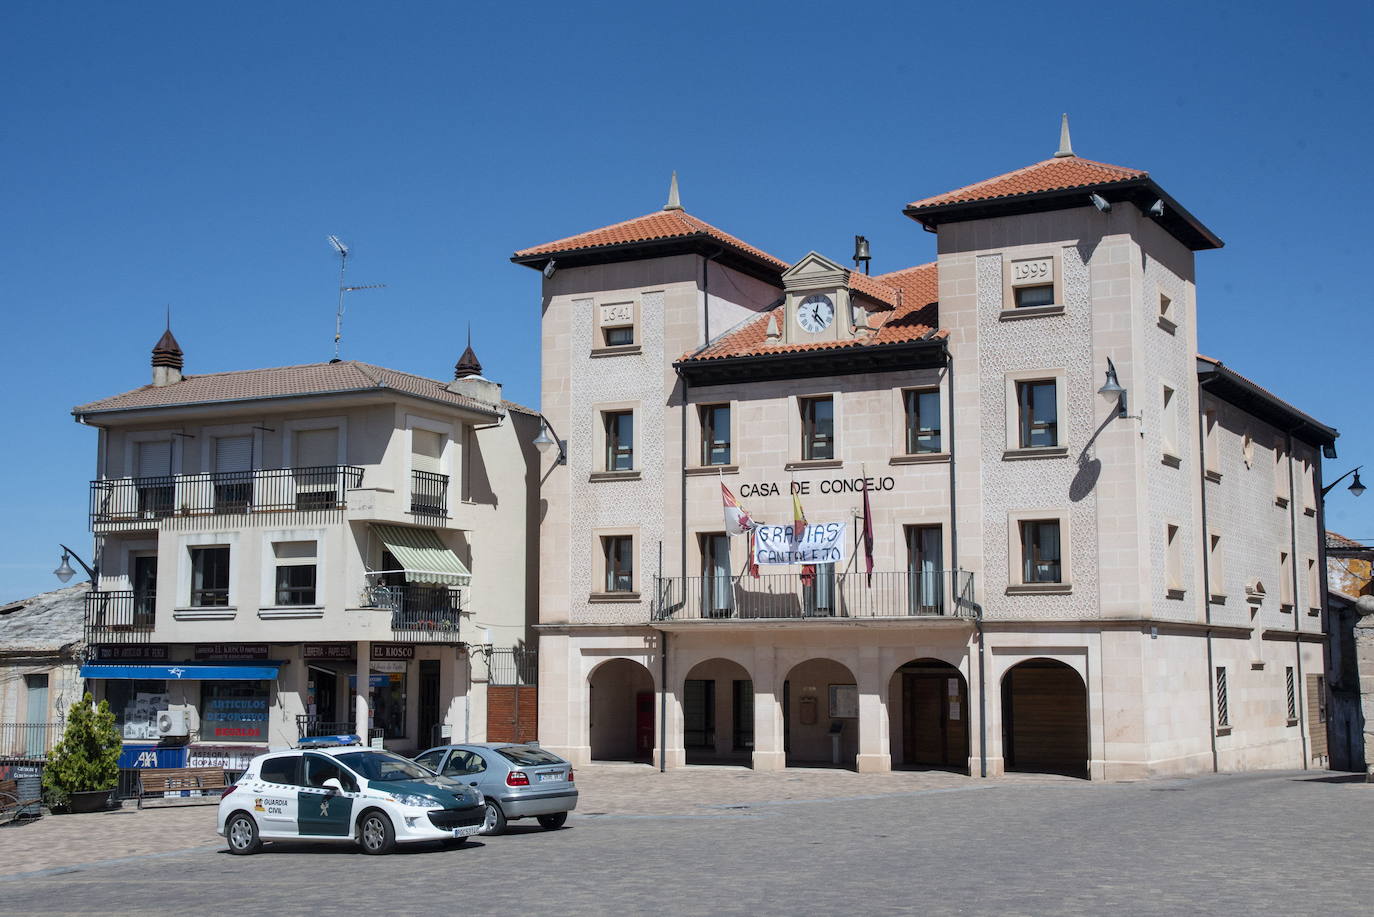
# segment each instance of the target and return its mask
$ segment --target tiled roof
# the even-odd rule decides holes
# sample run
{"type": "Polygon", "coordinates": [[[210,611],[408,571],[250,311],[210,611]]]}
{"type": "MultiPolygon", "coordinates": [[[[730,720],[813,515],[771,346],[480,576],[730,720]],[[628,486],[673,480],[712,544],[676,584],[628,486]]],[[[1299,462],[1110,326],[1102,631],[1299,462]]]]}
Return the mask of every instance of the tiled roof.
{"type": "MultiPolygon", "coordinates": [[[[887,344],[904,343],[931,337],[943,337],[947,332],[937,330],[938,312],[938,270],[935,262],[868,278],[879,287],[898,294],[899,305],[891,311],[874,313],[870,317],[883,323],[876,334],[850,340],[803,343],[768,343],[767,338],[768,321],[774,317],[781,331],[784,320],[782,303],[750,320],[704,348],[684,356],[683,363],[736,357],[871,347],[887,344]]],[[[863,275],[851,274],[851,283],[863,275]]]]}
{"type": "Polygon", "coordinates": [[[633,219],[515,252],[516,259],[532,256],[560,254],[625,244],[701,236],[706,236],[736,249],[781,270],[787,269],[788,264],[697,218],[681,210],[655,212],[633,219]]]}
{"type": "Polygon", "coordinates": [[[125,393],[79,406],[72,410],[75,415],[94,413],[371,390],[390,390],[485,413],[496,413],[491,404],[447,391],[444,382],[355,361],[342,361],[335,363],[319,363],[273,368],[185,376],[182,381],[162,387],[147,385],[125,393]]]}
{"type": "Polygon", "coordinates": [[[852,290],[880,302],[893,307],[900,305],[901,295],[898,289],[882,281],[877,277],[870,276],[854,271],[849,271],[849,285],[852,290]]]}
{"type": "Polygon", "coordinates": [[[81,582],[28,598],[6,603],[0,607],[0,652],[45,651],[55,652],[81,642],[83,634],[85,596],[90,587],[90,582],[81,582]]]}
{"type": "Polygon", "coordinates": [[[1010,172],[931,197],[910,203],[906,209],[910,211],[944,205],[1013,197],[1041,192],[1090,187],[1129,179],[1149,177],[1147,172],[1070,156],[1050,159],[1010,172]]]}
{"type": "Polygon", "coordinates": [[[1366,545],[1329,530],[1326,533],[1326,547],[1330,550],[1354,550],[1361,551],[1374,550],[1371,546],[1366,545]]]}

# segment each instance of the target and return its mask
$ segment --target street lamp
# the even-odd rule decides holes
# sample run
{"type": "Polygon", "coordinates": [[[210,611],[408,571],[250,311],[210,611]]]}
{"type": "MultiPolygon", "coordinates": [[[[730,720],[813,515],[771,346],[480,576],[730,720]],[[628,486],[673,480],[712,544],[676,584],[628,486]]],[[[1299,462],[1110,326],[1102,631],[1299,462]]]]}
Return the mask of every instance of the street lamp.
{"type": "Polygon", "coordinates": [[[556,447],[558,452],[556,464],[566,464],[566,453],[567,441],[558,438],[547,418],[540,414],[541,426],[539,433],[532,442],[541,452],[547,454],[551,448],[556,447]],[[554,433],[551,438],[550,433],[554,433]]]}
{"type": "Polygon", "coordinates": [[[1360,479],[1359,474],[1362,466],[1356,466],[1355,468],[1342,475],[1330,484],[1322,489],[1321,494],[1323,498],[1338,484],[1347,477],[1353,475],[1353,480],[1348,489],[1350,493],[1357,497],[1361,496],[1366,490],[1360,479]]]}
{"type": "Polygon", "coordinates": [[[1110,356],[1107,360],[1106,380],[1103,386],[1098,390],[1098,394],[1107,395],[1116,395],[1118,399],[1118,417],[1124,418],[1128,417],[1127,390],[1119,384],[1117,373],[1110,356]]]}
{"type": "Polygon", "coordinates": [[[74,558],[86,572],[90,578],[93,589],[98,583],[98,573],[67,546],[59,544],[63,551],[59,566],[52,572],[64,585],[74,576],[76,571],[71,567],[69,560],[74,558]]]}

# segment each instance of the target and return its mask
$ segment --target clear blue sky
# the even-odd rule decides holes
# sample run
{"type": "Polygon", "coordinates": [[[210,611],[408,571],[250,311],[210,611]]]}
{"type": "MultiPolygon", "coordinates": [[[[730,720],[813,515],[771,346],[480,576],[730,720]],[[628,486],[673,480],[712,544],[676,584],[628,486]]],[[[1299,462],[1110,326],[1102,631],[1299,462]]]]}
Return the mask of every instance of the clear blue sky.
{"type": "MultiPolygon", "coordinates": [[[[334,232],[353,246],[350,280],[389,286],[353,297],[345,329],[345,356],[444,378],[461,351],[467,321],[483,365],[515,401],[538,404],[538,275],[506,261],[512,250],[649,212],[662,204],[670,171],[679,170],[687,210],[789,261],[814,248],[844,260],[856,232],[873,241],[875,272],[931,260],[934,238],[899,213],[903,203],[1046,158],[1057,146],[1059,112],[1069,111],[1079,155],[1146,170],[1228,243],[1198,257],[1201,348],[1342,431],[1340,460],[1327,463],[1328,479],[1374,456],[1367,419],[1371,233],[1370,4],[1127,5],[1055,6],[885,3],[243,4],[9,2],[0,29],[0,280],[9,385],[3,413],[10,447],[0,452],[0,601],[53,588],[59,541],[88,552],[87,481],[94,474],[95,432],[72,423],[70,406],[144,384],[167,303],[191,373],[319,361],[331,356],[337,263],[324,238],[334,232]]],[[[1374,492],[1357,501],[1342,489],[1328,499],[1329,527],[1353,537],[1374,538],[1374,492]]]]}

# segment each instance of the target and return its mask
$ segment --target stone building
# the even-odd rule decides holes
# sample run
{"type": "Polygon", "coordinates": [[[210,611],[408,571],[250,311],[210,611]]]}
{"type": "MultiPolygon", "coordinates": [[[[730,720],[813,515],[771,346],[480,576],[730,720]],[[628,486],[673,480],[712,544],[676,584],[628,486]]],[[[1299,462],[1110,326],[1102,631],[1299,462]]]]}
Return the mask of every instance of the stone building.
{"type": "Polygon", "coordinates": [[[71,705],[81,699],[83,687],[79,672],[83,643],[83,609],[89,583],[81,583],[0,605],[0,776],[5,762],[43,759],[61,735],[61,726],[71,705]]]}
{"type": "Polygon", "coordinates": [[[927,765],[996,776],[1006,770],[1047,770],[1110,779],[1240,768],[1306,766],[1321,759],[1306,701],[1321,673],[1320,453],[1338,434],[1197,349],[1194,255],[1223,243],[1144,172],[1076,157],[1066,125],[1058,154],[1028,167],[906,205],[904,212],[935,238],[935,260],[869,276],[862,245],[852,268],[813,250],[787,263],[683,210],[674,186],[662,211],[516,252],[514,262],[542,271],[543,411],[559,448],[542,469],[540,714],[542,742],[573,760],[637,759],[675,766],[732,760],[765,769],[829,762],[868,771],[927,765]],[[723,484],[771,539],[793,523],[797,501],[808,523],[845,525],[838,562],[749,569],[750,535],[730,534],[722,517],[723,484]],[[871,531],[873,574],[867,572],[864,529],[871,531]]]}

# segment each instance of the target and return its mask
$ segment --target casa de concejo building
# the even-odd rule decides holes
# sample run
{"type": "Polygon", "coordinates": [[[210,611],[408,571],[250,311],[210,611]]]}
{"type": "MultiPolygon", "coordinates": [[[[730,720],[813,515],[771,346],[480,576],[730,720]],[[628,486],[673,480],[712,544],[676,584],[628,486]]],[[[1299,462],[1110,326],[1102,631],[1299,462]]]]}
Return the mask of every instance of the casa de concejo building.
{"type": "MultiPolygon", "coordinates": [[[[1143,171],[1090,161],[1071,152],[1066,125],[1058,154],[1021,169],[907,204],[903,212],[935,238],[935,259],[872,275],[813,251],[787,263],[686,212],[674,191],[661,211],[517,252],[513,261],[542,271],[542,397],[548,437],[558,442],[541,475],[539,712],[541,741],[574,761],[630,759],[671,766],[734,761],[762,769],[831,762],[865,771],[928,765],[987,775],[1036,769],[1109,779],[1248,768],[1308,766],[1323,759],[1321,451],[1334,455],[1335,432],[1198,349],[1194,255],[1223,243],[1143,171]],[[842,560],[810,566],[750,565],[749,537],[725,529],[722,484],[758,524],[792,525],[795,499],[810,524],[844,523],[842,560]],[[867,572],[864,526],[871,532],[872,575],[867,572]]],[[[913,225],[912,255],[928,238],[913,225]]]]}

